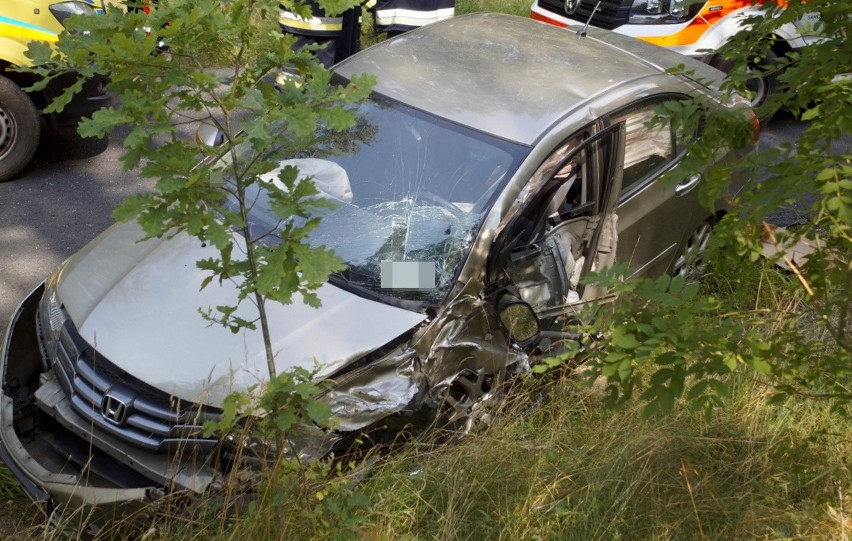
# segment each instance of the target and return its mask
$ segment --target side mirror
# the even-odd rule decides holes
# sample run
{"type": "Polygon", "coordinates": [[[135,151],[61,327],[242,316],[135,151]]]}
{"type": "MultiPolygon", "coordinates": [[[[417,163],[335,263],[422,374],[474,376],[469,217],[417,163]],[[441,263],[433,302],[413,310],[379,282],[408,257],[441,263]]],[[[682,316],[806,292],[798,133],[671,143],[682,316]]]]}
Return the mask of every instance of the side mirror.
{"type": "Polygon", "coordinates": [[[207,123],[201,123],[196,133],[196,137],[198,141],[207,146],[215,147],[224,144],[224,132],[223,132],[215,126],[207,123]]]}
{"type": "Polygon", "coordinates": [[[525,347],[531,344],[539,337],[541,330],[538,318],[530,305],[514,295],[505,293],[499,300],[497,304],[498,319],[512,342],[521,347],[525,347]]]}

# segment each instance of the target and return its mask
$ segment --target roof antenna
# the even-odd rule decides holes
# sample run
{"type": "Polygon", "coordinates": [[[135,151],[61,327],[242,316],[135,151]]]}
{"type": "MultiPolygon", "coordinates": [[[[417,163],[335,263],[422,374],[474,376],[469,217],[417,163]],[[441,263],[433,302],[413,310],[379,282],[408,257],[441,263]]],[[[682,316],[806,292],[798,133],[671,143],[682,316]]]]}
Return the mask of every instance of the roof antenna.
{"type": "Polygon", "coordinates": [[[582,29],[577,32],[577,36],[583,38],[581,37],[586,37],[587,33],[587,29],[594,15],[600,7],[602,0],[598,0],[587,21],[582,29]]]}

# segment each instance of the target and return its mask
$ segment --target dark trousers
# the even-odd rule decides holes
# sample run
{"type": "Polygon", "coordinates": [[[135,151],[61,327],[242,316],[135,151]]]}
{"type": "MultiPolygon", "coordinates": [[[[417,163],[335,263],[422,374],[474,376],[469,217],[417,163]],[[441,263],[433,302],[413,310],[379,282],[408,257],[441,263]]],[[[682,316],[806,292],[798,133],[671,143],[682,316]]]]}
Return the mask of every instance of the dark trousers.
{"type": "Polygon", "coordinates": [[[342,15],[342,31],[336,37],[318,37],[314,35],[294,34],[297,40],[292,49],[296,50],[309,44],[327,45],[324,49],[317,51],[316,56],[325,67],[330,67],[356,53],[360,48],[360,6],[346,11],[342,15]]]}

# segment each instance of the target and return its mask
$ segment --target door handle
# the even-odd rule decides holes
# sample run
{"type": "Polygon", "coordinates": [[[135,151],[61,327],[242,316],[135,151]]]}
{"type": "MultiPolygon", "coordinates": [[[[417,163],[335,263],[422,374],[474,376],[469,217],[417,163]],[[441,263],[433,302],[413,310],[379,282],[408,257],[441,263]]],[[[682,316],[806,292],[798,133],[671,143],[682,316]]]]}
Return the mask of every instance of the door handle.
{"type": "Polygon", "coordinates": [[[690,191],[695,186],[699,183],[702,177],[700,173],[696,173],[687,178],[685,182],[680,184],[675,187],[675,195],[680,196],[684,195],[690,191]]]}

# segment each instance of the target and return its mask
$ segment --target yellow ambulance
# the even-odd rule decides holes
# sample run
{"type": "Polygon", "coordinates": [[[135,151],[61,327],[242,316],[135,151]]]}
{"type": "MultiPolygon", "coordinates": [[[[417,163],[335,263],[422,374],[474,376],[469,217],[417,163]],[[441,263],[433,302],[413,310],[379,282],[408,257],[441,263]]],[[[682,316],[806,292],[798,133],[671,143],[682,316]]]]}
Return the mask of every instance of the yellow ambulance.
{"type": "MultiPolygon", "coordinates": [[[[0,0],[0,182],[10,179],[24,168],[32,157],[38,145],[41,133],[42,117],[41,111],[73,80],[74,75],[70,74],[53,80],[45,90],[27,93],[23,90],[34,83],[33,75],[9,71],[10,66],[28,66],[29,60],[24,54],[30,42],[36,40],[52,43],[57,41],[65,20],[72,15],[93,15],[103,11],[103,0],[0,0]]],[[[88,115],[104,104],[108,97],[100,80],[86,82],[83,89],[61,114],[50,115],[44,119],[48,126],[74,126],[82,116],[88,115]]]]}

